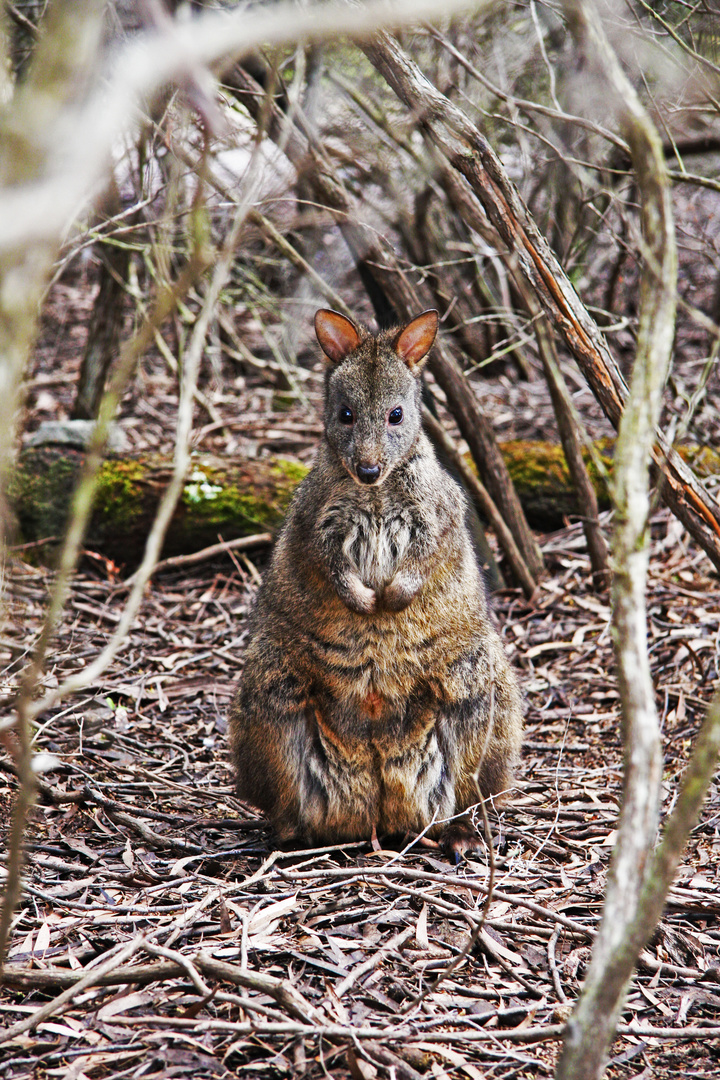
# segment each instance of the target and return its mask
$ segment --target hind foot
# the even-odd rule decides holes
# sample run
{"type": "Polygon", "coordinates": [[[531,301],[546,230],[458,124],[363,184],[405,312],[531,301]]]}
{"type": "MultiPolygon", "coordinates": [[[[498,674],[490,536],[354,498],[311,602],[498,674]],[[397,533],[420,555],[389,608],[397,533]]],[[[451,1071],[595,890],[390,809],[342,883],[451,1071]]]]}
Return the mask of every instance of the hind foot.
{"type": "Polygon", "coordinates": [[[485,846],[484,841],[468,818],[462,818],[448,824],[442,833],[439,839],[440,846],[453,863],[458,864],[465,855],[470,852],[481,852],[485,846]]]}

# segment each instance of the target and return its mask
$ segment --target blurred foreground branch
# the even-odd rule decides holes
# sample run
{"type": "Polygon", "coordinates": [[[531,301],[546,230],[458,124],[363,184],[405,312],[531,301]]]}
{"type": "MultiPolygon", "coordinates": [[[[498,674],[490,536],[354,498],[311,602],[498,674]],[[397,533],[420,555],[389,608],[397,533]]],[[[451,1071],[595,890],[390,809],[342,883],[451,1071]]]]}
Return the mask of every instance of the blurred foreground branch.
{"type": "Polygon", "coordinates": [[[632,380],[619,429],[614,484],[616,526],[612,550],[612,597],[615,646],[624,730],[625,760],[623,798],[616,841],[608,877],[604,912],[580,998],[568,1025],[568,1031],[556,1074],[559,1080],[598,1080],[604,1070],[606,1057],[639,953],[654,929],[690,828],[712,775],[720,736],[720,709],[712,707],[678,802],[672,814],[659,857],[653,854],[659,821],[662,756],[660,729],[648,654],[646,600],[650,506],[649,469],[675,332],[677,257],[668,178],[660,138],[614,54],[591,0],[565,0],[564,6],[578,56],[584,57],[586,75],[598,96],[611,105],[630,147],[640,196],[644,254],[641,276],[639,334],[632,380]]]}

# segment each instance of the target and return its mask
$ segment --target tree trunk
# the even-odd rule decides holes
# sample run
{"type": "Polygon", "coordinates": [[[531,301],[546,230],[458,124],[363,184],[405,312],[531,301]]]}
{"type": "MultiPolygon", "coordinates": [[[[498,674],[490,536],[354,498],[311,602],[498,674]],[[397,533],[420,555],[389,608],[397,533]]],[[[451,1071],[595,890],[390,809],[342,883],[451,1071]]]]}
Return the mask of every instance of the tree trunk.
{"type": "MultiPolygon", "coordinates": [[[[71,414],[73,419],[97,419],[107,376],[113,360],[119,353],[124,311],[123,301],[129,266],[129,248],[123,245],[107,242],[96,245],[100,260],[100,284],[94,303],[89,325],[87,343],[81,366],[75,403],[71,414]]],[[[113,182],[107,201],[106,211],[110,217],[121,209],[119,195],[113,182]]]]}

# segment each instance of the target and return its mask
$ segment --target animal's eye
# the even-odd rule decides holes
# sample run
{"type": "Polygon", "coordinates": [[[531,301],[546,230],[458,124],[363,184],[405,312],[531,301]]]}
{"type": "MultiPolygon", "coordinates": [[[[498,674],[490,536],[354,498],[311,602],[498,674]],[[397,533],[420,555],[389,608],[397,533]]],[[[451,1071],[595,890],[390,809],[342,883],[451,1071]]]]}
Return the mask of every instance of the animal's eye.
{"type": "Polygon", "coordinates": [[[388,419],[390,424],[397,425],[401,423],[403,419],[403,409],[399,406],[393,409],[389,414],[388,419]]]}
{"type": "Polygon", "coordinates": [[[346,406],[341,406],[339,411],[338,418],[340,423],[346,425],[351,425],[354,421],[353,411],[346,406]]]}

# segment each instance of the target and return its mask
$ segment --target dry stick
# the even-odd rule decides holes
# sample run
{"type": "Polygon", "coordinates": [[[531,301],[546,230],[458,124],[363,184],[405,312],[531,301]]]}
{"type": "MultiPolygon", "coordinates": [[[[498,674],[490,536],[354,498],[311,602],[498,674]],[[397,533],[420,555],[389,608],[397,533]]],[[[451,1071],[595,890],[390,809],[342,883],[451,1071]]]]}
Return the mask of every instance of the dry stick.
{"type": "MultiPolygon", "coordinates": [[[[226,315],[222,307],[218,306],[215,315],[221,329],[231,344],[226,347],[226,351],[231,355],[233,346],[239,359],[267,377],[270,370],[269,381],[274,382],[277,373],[283,374],[282,366],[273,362],[260,360],[253,355],[237,334],[230,318],[226,315]]],[[[267,236],[274,242],[277,235],[283,243],[282,250],[286,257],[305,272],[317,279],[324,294],[343,305],[342,301],[317,273],[259,211],[252,209],[248,212],[247,219],[265,230],[267,236]]],[[[237,205],[237,195],[215,175],[209,174],[206,181],[223,197],[230,206],[237,205]]],[[[187,166],[192,167],[192,158],[180,146],[173,151],[187,166]]],[[[207,410],[214,409],[209,400],[202,395],[196,398],[207,410]]],[[[217,418],[213,423],[213,428],[226,428],[228,424],[217,418]]],[[[172,371],[172,364],[177,364],[169,349],[167,359],[172,371]]],[[[158,342],[158,347],[162,350],[168,348],[158,342]]]]}
{"type": "Polygon", "coordinates": [[[248,216],[248,220],[257,225],[267,238],[288,261],[308,277],[328,302],[332,304],[336,310],[352,318],[352,312],[340,295],[324,279],[288,240],[277,229],[272,222],[258,211],[254,209],[248,216]]]}
{"type": "Polygon", "coordinates": [[[426,407],[423,407],[422,417],[424,426],[434,442],[440,445],[456,471],[461,475],[463,484],[494,531],[507,558],[513,574],[521,586],[528,600],[534,595],[537,585],[516,545],[512,535],[497,507],[487,490],[475,474],[469,467],[443,426],[435,418],[426,407]]]}
{"type": "Polygon", "coordinates": [[[191,565],[208,560],[231,550],[244,550],[254,547],[266,546],[272,543],[273,539],[272,533],[266,532],[215,544],[185,555],[170,557],[159,561],[155,566],[152,572],[153,575],[160,571],[191,565]]]}
{"type": "Polygon", "coordinates": [[[653,9],[651,5],[644,0],[639,0],[640,4],[651,18],[657,21],[672,38],[678,46],[689,54],[694,62],[704,67],[712,74],[720,76],[720,67],[716,64],[708,57],[697,51],[677,33],[670,23],[666,22],[658,12],[653,9]]]}
{"type": "MultiPolygon", "coordinates": [[[[420,1073],[401,1057],[389,1050],[386,1046],[366,1040],[360,1047],[372,1064],[376,1062],[387,1067],[390,1078],[399,1077],[403,1080],[425,1080],[427,1073],[420,1073]]],[[[353,1076],[366,1076],[360,1069],[355,1058],[355,1068],[351,1069],[353,1076]]],[[[348,1049],[348,1061],[353,1050],[348,1049]]]]}
{"type": "MultiPolygon", "coordinates": [[[[193,977],[190,968],[197,969],[207,976],[253,989],[272,998],[291,1015],[304,1022],[313,1021],[318,1013],[288,981],[260,973],[254,973],[214,959],[202,951],[192,957],[191,961],[165,947],[155,948],[144,935],[136,938],[117,954],[90,972],[65,973],[57,971],[52,985],[66,984],[67,988],[54,1000],[36,1011],[9,1030],[8,1037],[12,1037],[34,1027],[48,1016],[58,1012],[79,992],[87,986],[96,984],[113,985],[118,981],[111,977],[117,968],[140,948],[157,955],[174,957],[171,964],[142,965],[138,968],[123,968],[124,982],[133,982],[137,971],[137,981],[142,982],[176,977],[184,972],[193,977]],[[71,983],[66,976],[78,976],[71,983]]],[[[177,916],[171,927],[161,927],[153,933],[153,937],[171,930],[168,940],[169,945],[193,923],[204,910],[222,896],[218,890],[211,890],[191,908],[177,916]]],[[[9,970],[8,984],[20,985],[27,971],[15,972],[9,970]]]]}
{"type": "MultiPolygon", "coordinates": [[[[295,126],[286,135],[285,151],[290,161],[311,178],[316,200],[333,215],[358,266],[372,277],[400,315],[409,316],[420,307],[416,294],[391,250],[382,247],[374,231],[363,223],[357,205],[333,171],[329,161],[317,144],[311,145],[295,126]],[[308,169],[308,158],[312,161],[312,168],[308,169]]],[[[446,396],[449,410],[454,417],[490,492],[512,534],[532,576],[537,577],[543,568],[542,557],[527,522],[490,424],[481,411],[472,389],[454,358],[440,340],[435,347],[429,362],[430,370],[446,396]]],[[[261,115],[264,91],[243,69],[235,68],[232,75],[233,85],[249,112],[256,118],[261,115]]],[[[277,142],[284,118],[278,106],[272,102],[267,132],[277,142]]]]}
{"type": "Polygon", "coordinates": [[[441,341],[433,352],[428,363],[433,375],[445,394],[448,407],[469,447],[474,460],[511,533],[532,577],[537,580],[543,569],[543,561],[537,544],[529,527],[508,470],[498,446],[492,427],[481,412],[473,391],[459,365],[441,341]]]}
{"type": "MultiPolygon", "coordinates": [[[[433,86],[390,36],[380,32],[371,43],[360,46],[406,106],[420,119],[429,137],[453,168],[463,176],[509,250],[516,255],[521,271],[536,294],[553,325],[560,332],[608,418],[617,428],[629,392],[605,339],[587,311],[535,223],[492,148],[468,117],[433,86]]],[[[653,450],[653,460],[666,478],[662,497],[716,566],[720,570],[720,509],[685,462],[667,443],[661,433],[656,433],[657,446],[653,450]]]]}
{"type": "MultiPolygon", "coordinates": [[[[233,1022],[203,1018],[196,1020],[177,1017],[143,1016],[143,1024],[147,1026],[201,1029],[204,1034],[215,1031],[230,1034],[300,1036],[344,1041],[350,1039],[393,1041],[412,1045],[428,1040],[428,1032],[394,1026],[382,1028],[356,1028],[334,1024],[289,1022],[285,1023],[233,1022]]],[[[488,1030],[464,1027],[458,1031],[432,1031],[430,1037],[434,1043],[459,1044],[479,1042],[533,1044],[562,1039],[566,1026],[562,1024],[548,1025],[543,1027],[519,1028],[505,1030],[496,1028],[488,1030]]],[[[118,1017],[113,1017],[113,1023],[131,1027],[138,1025],[137,1017],[118,1017]]],[[[715,1029],[701,1029],[706,1035],[720,1030],[720,1025],[715,1029]]],[[[674,1037],[685,1038],[685,1031],[677,1031],[674,1037]]],[[[632,1033],[642,1036],[643,1031],[632,1028],[632,1033]]]]}
{"type": "Polygon", "coordinates": [[[98,967],[90,970],[53,1000],[38,1008],[22,1020],[6,1029],[0,1044],[3,1045],[30,1030],[49,1017],[57,1014],[80,992],[101,982],[103,978],[121,965],[143,946],[144,939],[140,935],[118,950],[98,967]]]}
{"type": "MultiPolygon", "coordinates": [[[[3,984],[19,990],[42,990],[48,992],[59,987],[74,994],[86,987],[84,980],[92,973],[92,986],[146,985],[153,982],[163,982],[180,977],[187,972],[186,966],[174,961],[115,967],[128,957],[115,957],[102,966],[85,973],[56,967],[36,970],[21,969],[16,971],[13,964],[6,968],[3,984]]],[[[272,998],[295,1016],[298,1010],[308,1016],[314,1009],[289,982],[257,973],[244,972],[236,965],[214,959],[201,952],[192,957],[192,965],[208,977],[253,989],[272,998]]],[[[631,1034],[641,1037],[656,1037],[670,1039],[688,1039],[717,1037],[720,1027],[684,1028],[654,1028],[632,1024],[619,1024],[617,1034],[631,1034]]],[[[557,1027],[552,1029],[540,1029],[549,1038],[560,1038],[564,1029],[557,1027]]],[[[242,1000],[242,1007],[263,1012],[263,1007],[250,1000],[242,1000]]],[[[50,1003],[52,1010],[33,1022],[40,1022],[58,1009],[59,997],[50,1003]]],[[[462,1041],[464,1032],[456,1032],[449,1040],[443,1032],[442,1041],[462,1041]]],[[[697,981],[703,972],[692,970],[687,977],[697,981]]],[[[668,974],[675,975],[675,969],[669,967],[668,974]]],[[[162,1018],[170,1023],[178,1018],[162,1018]]],[[[152,1022],[160,1018],[145,1018],[152,1022]]],[[[438,898],[430,898],[435,905],[438,898]]],[[[497,1030],[496,1035],[506,1034],[497,1030]]],[[[431,1036],[437,1041],[437,1033],[431,1036]]],[[[407,1039],[407,1034],[398,1037],[407,1039]]]]}
{"type": "Polygon", "coordinates": [[[625,155],[629,153],[627,143],[614,132],[580,115],[567,113],[560,109],[546,106],[540,103],[520,98],[506,92],[494,84],[455,47],[450,40],[433,27],[427,26],[428,32],[466,71],[494,96],[514,108],[536,113],[557,121],[566,123],[599,135],[610,144],[623,151],[625,155]]]}
{"type": "Polygon", "coordinates": [[[654,855],[652,866],[639,907],[640,912],[657,910],[657,917],[652,919],[652,926],[656,922],[673,881],[675,871],[686,844],[690,832],[699,814],[707,788],[713,776],[720,747],[720,693],[717,693],[711,704],[697,739],[690,762],[687,768],[679,796],[665,827],[662,841],[654,855]]]}
{"type": "MultiPolygon", "coordinates": [[[[187,958],[173,950],[154,947],[144,941],[143,948],[146,952],[173,957],[165,962],[124,966],[112,970],[93,980],[93,985],[106,987],[123,985],[144,986],[154,982],[165,982],[188,974],[199,990],[199,984],[191,973],[191,968],[197,976],[197,957],[187,958]]],[[[78,983],[84,978],[83,972],[60,968],[50,968],[39,970],[22,969],[16,972],[12,965],[5,968],[3,982],[6,986],[25,991],[37,989],[47,992],[60,988],[77,990],[78,983]]],[[[262,1004],[250,998],[220,992],[211,996],[216,1000],[235,1004],[247,1011],[256,1012],[271,1019],[280,1021],[284,1018],[281,1011],[262,1004]]],[[[207,975],[222,981],[237,982],[223,973],[218,972],[215,961],[205,965],[207,975]]],[[[266,985],[258,989],[271,996],[266,985]]]]}
{"type": "Polygon", "coordinates": [[[338,71],[328,70],[329,80],[341,88],[354,103],[387,138],[406,153],[421,169],[426,170],[426,165],[419,150],[413,146],[409,138],[398,133],[389,121],[385,113],[370,98],[359,91],[357,81],[352,81],[344,76],[338,71]]]}
{"type": "Polygon", "coordinates": [[[567,1001],[567,996],[563,988],[555,956],[555,948],[559,937],[560,929],[557,925],[548,942],[547,951],[548,963],[556,994],[560,1003],[565,1004],[567,1001]]]}
{"type": "Polygon", "coordinates": [[[113,822],[123,825],[131,829],[149,846],[155,849],[170,850],[176,853],[184,853],[199,856],[203,855],[203,848],[182,838],[169,837],[158,833],[137,818],[122,811],[107,809],[106,813],[113,822]]]}
{"type": "Polygon", "coordinates": [[[312,1020],[319,1016],[318,1012],[288,980],[278,978],[258,972],[253,972],[240,968],[236,965],[223,962],[212,957],[204,951],[200,951],[193,958],[196,967],[205,975],[258,991],[271,997],[283,1008],[293,1016],[303,1021],[312,1020]]]}
{"type": "Polygon", "coordinates": [[[345,992],[352,987],[359,978],[376,967],[389,953],[399,950],[404,943],[414,934],[414,929],[410,927],[395,935],[384,945],[378,949],[366,960],[356,965],[334,990],[338,998],[342,997],[345,992]]]}
{"type": "MultiPolygon", "coordinates": [[[[388,877],[387,867],[343,868],[330,868],[326,870],[292,871],[277,867],[276,874],[285,881],[294,882],[309,880],[346,878],[350,884],[358,883],[380,876],[388,877]]],[[[493,898],[506,902],[513,906],[523,907],[544,919],[558,924],[590,940],[594,938],[595,930],[558,912],[545,907],[516,893],[509,893],[493,887],[493,898]]],[[[414,881],[437,883],[444,885],[457,885],[459,880],[456,875],[434,873],[398,866],[392,871],[399,877],[414,881]]],[[[489,889],[485,883],[469,878],[462,878],[463,887],[486,895],[489,889]]]]}
{"type": "MultiPolygon", "coordinates": [[[[2,978],[3,985],[24,991],[39,990],[47,992],[59,988],[64,990],[75,987],[84,976],[82,971],[56,967],[51,967],[35,970],[10,963],[5,966],[2,978]]],[[[114,967],[95,980],[93,985],[110,986],[126,984],[143,985],[156,981],[166,981],[182,974],[182,970],[177,963],[169,962],[142,965],[114,967]]]]}
{"type": "MultiPolygon", "coordinates": [[[[456,280],[449,278],[447,282],[443,282],[443,252],[446,239],[437,234],[430,219],[429,208],[436,195],[435,184],[427,184],[421,200],[416,200],[414,230],[404,241],[415,261],[424,267],[425,279],[435,299],[436,305],[441,311],[447,311],[447,322],[453,331],[458,350],[468,359],[470,370],[484,367],[502,355],[509,357],[526,380],[532,381],[532,372],[522,351],[522,341],[512,344],[513,335],[520,337],[510,321],[496,316],[495,321],[498,335],[505,334],[508,343],[498,348],[489,341],[481,345],[470,329],[470,323],[477,314],[478,298],[481,312],[492,310],[497,304],[488,284],[479,272],[474,259],[470,259],[474,267],[472,292],[467,294],[458,288],[456,280]]],[[[511,315],[509,303],[505,310],[511,315]]],[[[500,280],[500,292],[504,285],[500,280]]]]}
{"type": "MultiPolygon", "coordinates": [[[[462,1044],[478,1042],[532,1044],[561,1040],[566,1030],[565,1024],[549,1024],[543,1027],[504,1029],[494,1028],[487,1030],[466,1027],[458,1031],[417,1032],[390,1027],[380,1029],[343,1027],[339,1025],[288,1023],[281,1024],[237,1023],[204,1018],[192,1019],[179,1017],[143,1016],[143,1024],[153,1027],[171,1027],[202,1030],[203,1034],[214,1031],[232,1034],[322,1037],[344,1040],[348,1038],[393,1040],[414,1046],[430,1039],[435,1043],[448,1044],[458,1043],[462,1044]]],[[[663,1028],[621,1023],[618,1027],[618,1035],[631,1035],[637,1038],[661,1038],[677,1041],[720,1038],[720,1025],[684,1028],[663,1028]]],[[[117,1016],[113,1018],[113,1024],[131,1027],[137,1026],[138,1018],[117,1016]]]]}
{"type": "MultiPolygon", "coordinates": [[[[54,244],[56,237],[63,233],[93,196],[120,139],[135,123],[142,106],[169,84],[186,84],[197,77],[198,69],[245,55],[260,47],[293,43],[299,40],[336,40],[339,34],[366,35],[381,25],[401,26],[436,15],[436,0],[370,0],[354,8],[332,2],[323,7],[322,16],[313,8],[299,8],[292,2],[262,5],[248,12],[242,5],[233,11],[206,11],[191,20],[180,18],[157,31],[133,34],[108,57],[97,74],[95,92],[82,101],[82,80],[71,78],[71,105],[61,123],[54,124],[47,98],[42,99],[43,143],[34,149],[48,166],[36,182],[26,183],[27,172],[20,168],[22,183],[10,183],[4,193],[0,217],[0,247],[54,244]]],[[[74,13],[78,24],[65,34],[78,58],[87,59],[86,27],[88,3],[81,5],[68,0],[64,7],[74,13]]],[[[40,37],[48,42],[48,62],[42,65],[53,88],[59,81],[56,68],[58,46],[51,32],[40,37]]],[[[450,0],[445,12],[490,6],[491,0],[450,0]]],[[[63,5],[54,3],[50,11],[63,9],[63,5]]]]}
{"type": "Polygon", "coordinates": [[[176,950],[170,949],[147,941],[143,943],[143,948],[150,956],[159,957],[176,964],[178,968],[186,973],[201,996],[208,998],[212,996],[212,991],[202,979],[191,959],[185,956],[176,950]]]}
{"type": "Polygon", "coordinates": [[[252,988],[257,989],[280,1001],[292,1015],[302,1020],[312,1019],[315,1011],[297,990],[287,981],[274,979],[269,983],[267,977],[261,976],[257,979],[245,971],[236,978],[235,966],[217,962],[204,955],[189,957],[177,951],[145,941],[142,948],[152,956],[162,957],[176,966],[175,976],[184,972],[188,976],[202,998],[231,1003],[281,1022],[285,1019],[282,1012],[261,1005],[248,998],[214,992],[203,980],[198,969],[202,967],[205,973],[221,981],[250,984],[252,988]]]}
{"type": "MultiPolygon", "coordinates": [[[[578,501],[596,589],[602,591],[610,585],[610,575],[607,546],[599,524],[599,510],[597,496],[582,454],[582,438],[578,418],[574,409],[571,397],[560,368],[554,342],[547,320],[534,294],[521,278],[523,287],[523,299],[535,321],[536,342],[551,396],[563,450],[578,501]]],[[[585,444],[590,441],[583,431],[585,444]]]]}
{"type": "MultiPolygon", "coordinates": [[[[155,982],[164,982],[180,978],[189,971],[187,964],[171,961],[118,968],[97,981],[97,986],[143,986],[155,982]]],[[[53,989],[75,987],[82,976],[82,972],[56,968],[31,973],[26,970],[16,973],[11,971],[5,982],[7,986],[25,990],[40,989],[48,992],[53,989]],[[34,985],[27,975],[51,976],[48,978],[39,978],[34,985]]],[[[286,1017],[281,1010],[265,1005],[250,997],[218,991],[211,991],[209,995],[215,1001],[236,1005],[242,1010],[260,1015],[270,1020],[282,1022],[286,1017]]]]}
{"type": "MultiPolygon", "coordinates": [[[[179,379],[179,366],[177,361],[166,341],[158,329],[155,331],[155,343],[158,350],[164,359],[173,376],[179,379]]],[[[196,388],[193,395],[195,400],[207,413],[213,423],[219,428],[223,428],[223,422],[217,409],[202,391],[196,388]]],[[[138,306],[142,312],[143,306],[141,302],[138,306]]]]}

